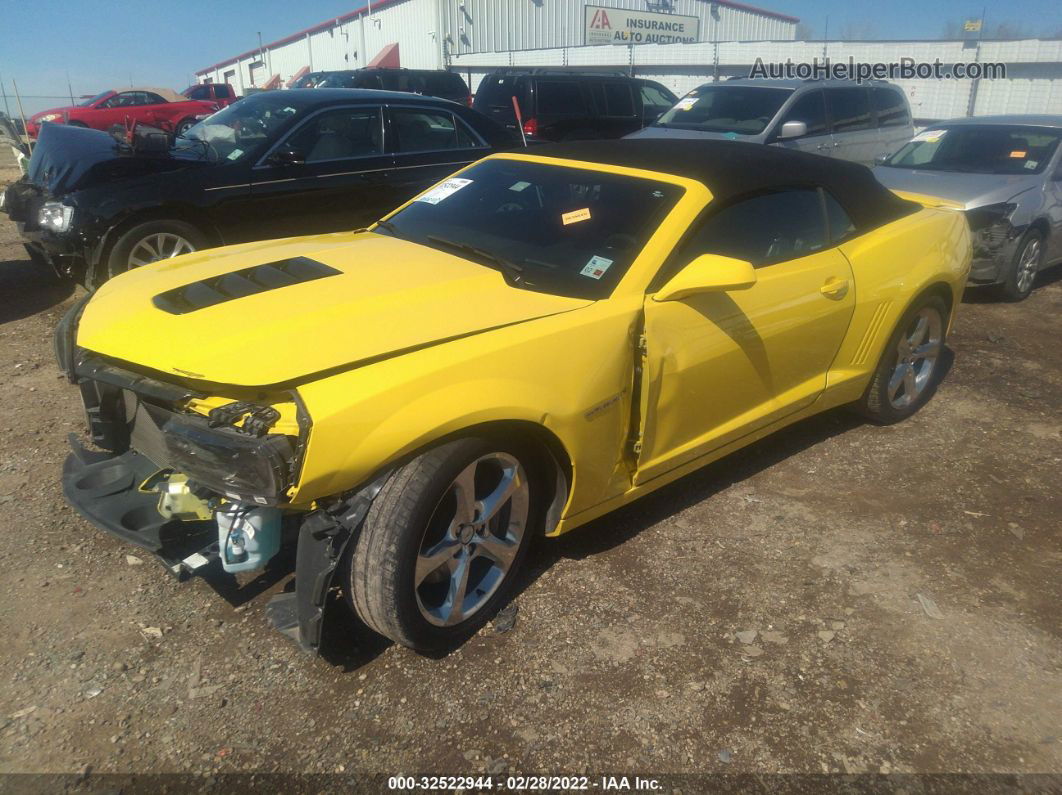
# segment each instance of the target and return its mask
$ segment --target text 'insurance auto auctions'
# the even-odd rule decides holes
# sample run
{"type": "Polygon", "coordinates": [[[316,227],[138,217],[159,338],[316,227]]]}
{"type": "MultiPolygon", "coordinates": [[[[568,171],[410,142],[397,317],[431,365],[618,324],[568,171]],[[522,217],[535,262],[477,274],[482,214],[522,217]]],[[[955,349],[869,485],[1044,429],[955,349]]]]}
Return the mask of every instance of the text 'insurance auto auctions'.
{"type": "Polygon", "coordinates": [[[698,17],[619,9],[588,5],[585,8],[585,44],[646,44],[693,43],[699,41],[699,21],[698,17]]]}

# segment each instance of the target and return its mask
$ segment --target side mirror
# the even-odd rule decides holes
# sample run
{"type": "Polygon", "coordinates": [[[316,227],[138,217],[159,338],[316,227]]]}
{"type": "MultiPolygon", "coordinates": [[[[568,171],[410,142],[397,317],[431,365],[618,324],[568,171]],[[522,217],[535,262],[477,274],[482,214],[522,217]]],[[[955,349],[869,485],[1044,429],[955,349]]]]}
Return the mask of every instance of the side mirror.
{"type": "Polygon", "coordinates": [[[305,163],[305,155],[298,151],[287,149],[281,149],[274,152],[268,157],[267,161],[270,165],[277,166],[301,165],[305,163]]]}
{"type": "Polygon", "coordinates": [[[750,262],[715,254],[705,254],[694,259],[666,283],[652,298],[658,302],[681,300],[700,293],[747,289],[755,284],[757,280],[755,270],[750,262]]]}
{"type": "Polygon", "coordinates": [[[778,135],[780,139],[794,138],[801,137],[807,134],[807,124],[802,121],[794,121],[785,121],[782,125],[778,135]]]}

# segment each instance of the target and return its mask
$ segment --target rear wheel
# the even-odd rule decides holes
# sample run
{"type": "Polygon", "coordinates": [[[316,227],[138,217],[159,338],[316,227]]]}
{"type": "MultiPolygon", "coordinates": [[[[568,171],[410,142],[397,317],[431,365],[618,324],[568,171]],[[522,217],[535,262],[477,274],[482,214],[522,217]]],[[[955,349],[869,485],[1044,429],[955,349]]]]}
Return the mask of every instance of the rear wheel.
{"type": "Polygon", "coordinates": [[[386,483],[370,510],[349,560],[346,592],[356,612],[369,627],[400,644],[423,651],[445,648],[465,639],[485,623],[507,597],[533,535],[538,530],[537,494],[528,453],[511,444],[471,437],[446,444],[422,454],[395,472],[386,483]]]}
{"type": "Polygon", "coordinates": [[[187,131],[194,127],[197,122],[194,118],[187,118],[180,121],[176,126],[174,131],[176,136],[184,136],[187,131]]]}
{"type": "Polygon", "coordinates": [[[920,298],[907,310],[887,343],[871,382],[857,406],[859,411],[873,421],[883,425],[898,422],[914,414],[928,401],[940,379],[947,315],[947,308],[940,296],[928,295],[920,298]]]}
{"type": "Polygon", "coordinates": [[[997,288],[1001,297],[1010,301],[1021,301],[1028,297],[1032,290],[1036,275],[1040,268],[1043,255],[1043,236],[1039,230],[1033,229],[1028,231],[1021,241],[1010,264],[1004,281],[997,288]]]}
{"type": "Polygon", "coordinates": [[[127,230],[116,240],[108,258],[107,274],[109,278],[124,272],[159,260],[171,258],[196,251],[209,246],[208,238],[195,227],[183,221],[173,220],[151,220],[136,225],[127,230]]]}

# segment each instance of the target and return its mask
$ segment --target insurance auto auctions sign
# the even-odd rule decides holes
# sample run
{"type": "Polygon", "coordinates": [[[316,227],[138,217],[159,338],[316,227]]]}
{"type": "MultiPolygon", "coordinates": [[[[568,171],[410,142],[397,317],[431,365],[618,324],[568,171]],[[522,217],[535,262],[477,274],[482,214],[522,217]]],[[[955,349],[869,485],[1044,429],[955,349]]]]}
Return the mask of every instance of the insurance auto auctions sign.
{"type": "Polygon", "coordinates": [[[699,40],[699,21],[697,17],[587,5],[585,9],[585,45],[602,44],[691,43],[699,40]]]}

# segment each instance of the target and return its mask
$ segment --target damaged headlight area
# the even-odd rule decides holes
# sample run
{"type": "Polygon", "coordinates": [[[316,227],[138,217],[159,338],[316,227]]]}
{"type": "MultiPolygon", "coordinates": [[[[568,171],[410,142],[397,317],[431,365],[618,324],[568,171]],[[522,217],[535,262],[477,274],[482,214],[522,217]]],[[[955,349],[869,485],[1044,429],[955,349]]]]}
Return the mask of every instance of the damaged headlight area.
{"type": "Polygon", "coordinates": [[[1011,217],[1018,204],[1006,202],[974,208],[964,212],[973,235],[974,259],[994,256],[1010,240],[1018,235],[1011,222],[1011,217]]]}
{"type": "Polygon", "coordinates": [[[96,446],[120,454],[132,449],[156,465],[185,475],[194,485],[231,500],[266,506],[283,505],[297,474],[299,450],[305,429],[289,421],[276,422],[282,413],[271,406],[235,401],[221,404],[222,409],[233,405],[239,410],[198,413],[186,407],[211,400],[191,389],[132,372],[100,360],[80,349],[68,350],[68,336],[57,334],[56,346],[63,369],[73,371],[80,388],[92,440],[96,446]]]}
{"type": "Polygon", "coordinates": [[[74,210],[72,206],[56,202],[45,202],[38,212],[38,224],[39,228],[57,233],[66,232],[71,226],[74,215],[74,210]]]}

